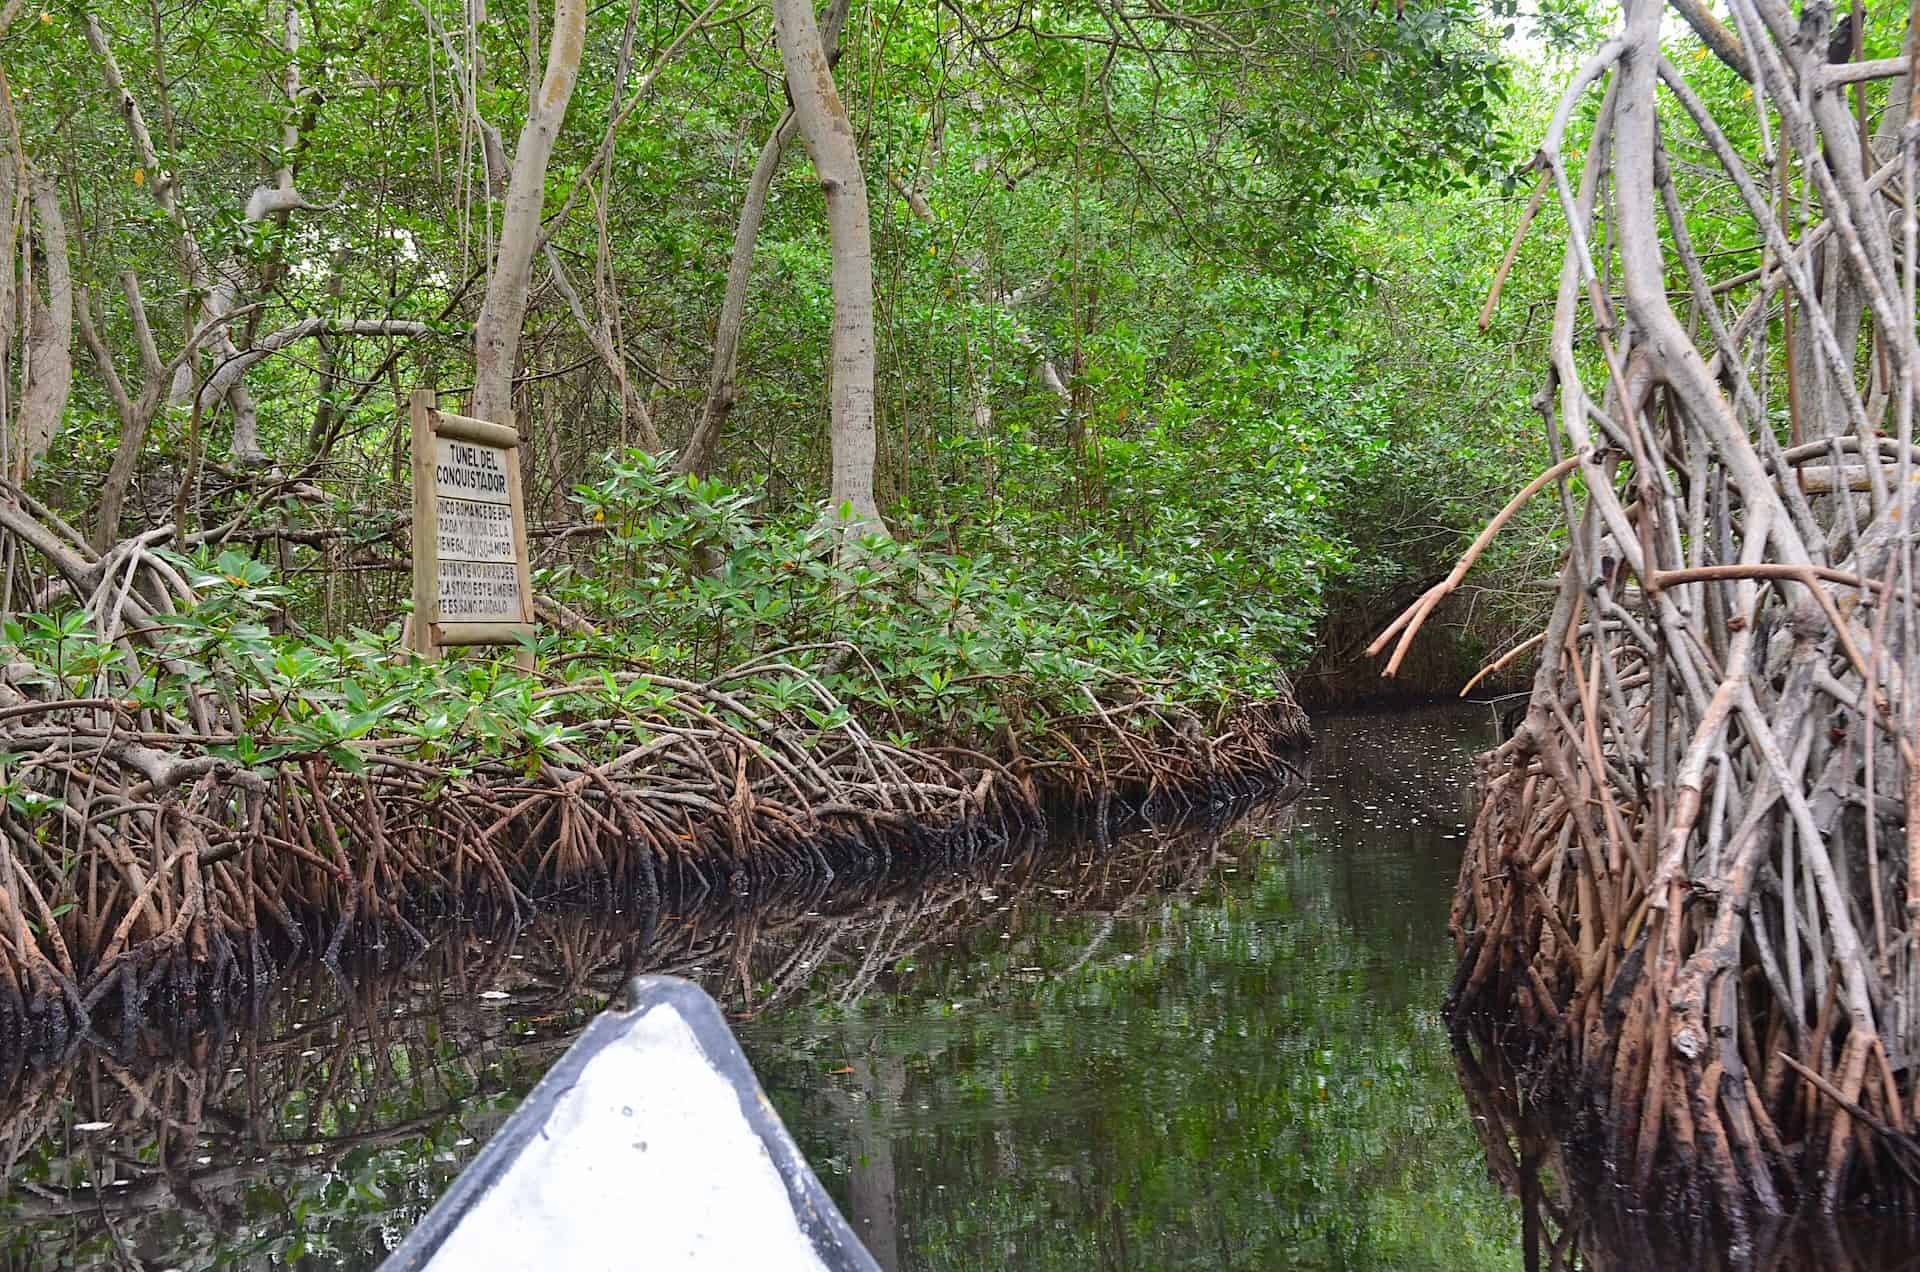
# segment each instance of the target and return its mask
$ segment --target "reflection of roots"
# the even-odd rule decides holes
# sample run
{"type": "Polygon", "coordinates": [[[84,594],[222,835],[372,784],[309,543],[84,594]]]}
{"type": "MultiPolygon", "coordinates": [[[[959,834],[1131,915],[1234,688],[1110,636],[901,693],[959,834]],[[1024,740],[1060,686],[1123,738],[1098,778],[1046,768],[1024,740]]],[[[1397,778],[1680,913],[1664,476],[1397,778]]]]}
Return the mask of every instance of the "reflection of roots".
{"type": "MultiPolygon", "coordinates": [[[[1801,947],[1806,984],[1823,983],[1816,1015],[1796,1023],[1777,961],[1782,915],[1794,915],[1794,889],[1782,889],[1779,874],[1761,872],[1731,922],[1715,892],[1696,893],[1672,879],[1650,895],[1639,844],[1610,835],[1590,786],[1569,802],[1542,761],[1511,741],[1482,760],[1478,811],[1454,902],[1453,926],[1460,955],[1448,1011],[1467,1084],[1490,1088],[1546,1114],[1563,1151],[1581,1160],[1574,1172],[1674,1213],[1708,1215],[1742,1240],[1756,1218],[1786,1213],[1799,1195],[1883,1205],[1915,1183],[1919,1160],[1899,1079],[1870,1017],[1848,1015],[1840,976],[1811,940],[1801,947]]],[[[1908,959],[1880,969],[1889,1006],[1912,992],[1908,959]]],[[[1531,1131],[1510,1127],[1520,1160],[1544,1158],[1547,1139],[1537,1119],[1531,1131]]],[[[1482,1111],[1495,1155],[1513,1158],[1504,1118],[1482,1111]]],[[[1725,846],[1727,862],[1759,866],[1737,836],[1725,846]]],[[[1610,811],[1632,826],[1643,812],[1621,800],[1610,811]]],[[[1709,887],[1739,889],[1739,880],[1721,876],[1709,887]]],[[[1507,1182],[1521,1192],[1524,1174],[1506,1169],[1507,1182]]]]}
{"type": "Polygon", "coordinates": [[[1644,1272],[1648,1269],[1689,1269],[1695,1272],[1752,1272],[1763,1269],[1869,1272],[1910,1265],[1919,1236],[1912,1213],[1882,1214],[1867,1222],[1804,1211],[1793,1215],[1746,1213],[1737,1217],[1690,1206],[1684,1197],[1656,1207],[1622,1187],[1616,1168],[1599,1153],[1556,1130],[1561,1118],[1538,1104],[1540,1074],[1513,1069],[1502,1041],[1482,1020],[1455,1030],[1455,1058],[1471,1121],[1481,1138],[1492,1178],[1522,1203],[1525,1267],[1562,1272],[1578,1267],[1596,1272],[1644,1272]]]}
{"type": "Polygon", "coordinates": [[[680,697],[678,717],[710,721],[703,728],[656,724],[657,741],[604,765],[491,762],[461,778],[375,750],[357,775],[311,759],[269,773],[216,773],[217,766],[110,739],[77,760],[68,733],[8,737],[24,770],[59,786],[60,805],[35,820],[0,805],[0,1034],[57,1048],[105,1009],[137,1015],[159,997],[179,1008],[240,994],[269,961],[306,948],[336,965],[350,943],[425,945],[421,927],[442,914],[525,917],[538,899],[597,892],[631,894],[642,909],[686,909],[707,899],[887,876],[905,861],[924,867],[968,863],[1039,827],[1050,806],[1123,798],[1168,809],[1222,797],[1281,768],[1304,726],[1290,702],[1257,706],[1229,720],[1218,737],[1196,738],[1143,707],[1060,722],[1054,736],[1073,762],[1008,767],[971,754],[910,751],[879,742],[851,723],[824,735],[752,720],[729,694],[705,686],[662,681],[680,697]]]}
{"type": "MultiPolygon", "coordinates": [[[[540,913],[523,926],[451,927],[426,950],[347,950],[339,972],[309,960],[247,998],[204,1003],[198,1019],[122,1020],[120,1029],[73,1038],[56,1063],[16,1052],[0,1073],[0,1166],[14,1183],[0,1210],[22,1224],[64,1221],[78,1240],[185,1210],[221,1232],[241,1229],[246,1191],[275,1174],[326,1180],[360,1150],[416,1151],[409,1173],[423,1190],[443,1188],[457,1166],[428,1164],[449,1122],[481,1139],[594,1012],[635,972],[663,972],[698,977],[730,1008],[758,1010],[778,1000],[851,1001],[1005,908],[1001,894],[1063,913],[1113,915],[1144,893],[1197,887],[1221,860],[1220,830],[1262,797],[1286,799],[1295,786],[1251,782],[1243,797],[1202,803],[1150,834],[1127,833],[1145,824],[1137,808],[1119,804],[1091,837],[1032,834],[960,869],[896,854],[892,871],[822,890],[745,896],[715,890],[696,906],[671,898],[660,908],[632,890],[540,913]],[[74,1136],[68,1128],[89,1121],[115,1124],[111,1149],[74,1136]],[[36,1164],[42,1155],[61,1155],[87,1179],[53,1178],[36,1164]],[[507,1010],[476,995],[482,988],[511,995],[507,1010]]],[[[36,1266],[50,1262],[49,1237],[23,1238],[36,1266]]],[[[1105,929],[1097,929],[1082,959],[1095,955],[1105,929]]]]}

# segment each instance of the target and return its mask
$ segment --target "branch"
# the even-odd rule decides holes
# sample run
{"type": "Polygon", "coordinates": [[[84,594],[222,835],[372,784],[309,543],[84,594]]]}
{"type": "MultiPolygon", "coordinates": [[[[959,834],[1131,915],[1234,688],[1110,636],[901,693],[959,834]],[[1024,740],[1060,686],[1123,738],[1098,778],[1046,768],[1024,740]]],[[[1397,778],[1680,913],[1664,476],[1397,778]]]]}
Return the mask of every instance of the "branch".
{"type": "Polygon", "coordinates": [[[494,270],[475,325],[475,384],[470,408],[479,418],[501,420],[511,414],[511,379],[528,302],[533,254],[539,243],[547,166],[579,73],[585,39],[586,0],[556,0],[543,80],[525,121],[515,151],[502,219],[494,270]]]}
{"type": "Polygon", "coordinates": [[[510,164],[500,131],[485,118],[470,91],[470,84],[458,52],[449,35],[424,4],[416,0],[416,5],[433,36],[437,37],[449,62],[453,78],[459,86],[463,106],[481,135],[487,172],[488,198],[499,197],[504,193],[510,164]]]}
{"type": "Polygon", "coordinates": [[[75,312],[83,342],[87,348],[108,390],[123,428],[127,427],[135,417],[135,405],[117,371],[112,352],[98,331],[91,315],[91,298],[84,287],[77,290],[75,312]]]}
{"type": "Polygon", "coordinates": [[[614,379],[620,394],[624,416],[638,424],[641,446],[654,453],[661,449],[661,441],[645,401],[633,386],[625,365],[604,325],[591,320],[555,249],[549,242],[544,249],[553,281],[567,303],[576,323],[614,379]]]}
{"type": "Polygon", "coordinates": [[[261,339],[251,348],[228,357],[219,365],[201,388],[196,398],[197,407],[204,411],[210,404],[218,402],[236,387],[250,368],[297,341],[319,335],[380,336],[424,338],[433,334],[433,328],[422,322],[394,320],[339,320],[316,316],[285,327],[261,339]]]}
{"type": "Polygon", "coordinates": [[[164,379],[167,374],[166,365],[162,362],[149,321],[137,274],[128,268],[120,275],[123,292],[128,302],[133,328],[143,367],[149,379],[164,379]]]}
{"type": "Polygon", "coordinates": [[[1716,18],[1700,0],[1671,0],[1672,6],[1696,33],[1708,49],[1742,79],[1750,82],[1754,79],[1751,64],[1737,36],[1716,18]]]}
{"type": "MultiPolygon", "coordinates": [[[[737,220],[725,291],[715,326],[713,353],[700,417],[675,460],[674,473],[704,475],[717,452],[723,427],[737,400],[737,361],[758,234],[772,184],[785,150],[798,130],[798,120],[790,104],[782,113],[762,147],[744,193],[737,220]]],[[[841,50],[841,34],[851,0],[837,0],[828,7],[820,28],[830,70],[837,64],[841,50]]]]}
{"type": "Polygon", "coordinates": [[[1538,491],[1574,470],[1581,463],[1578,456],[1567,458],[1537,476],[1511,500],[1489,523],[1461,557],[1447,577],[1431,587],[1388,626],[1366,649],[1368,657],[1376,657],[1395,635],[1405,629],[1383,674],[1389,678],[1396,673],[1418,631],[1435,606],[1457,587],[1500,530],[1538,491]]]}
{"type": "Polygon", "coordinates": [[[712,0],[706,7],[660,54],[635,87],[628,100],[611,119],[601,142],[590,159],[579,171],[584,175],[573,184],[558,210],[550,217],[546,218],[541,237],[542,246],[565,221],[587,180],[587,175],[599,170],[611,155],[618,129],[637,108],[650,92],[655,80],[690,38],[704,26],[723,0],[712,0]]]}

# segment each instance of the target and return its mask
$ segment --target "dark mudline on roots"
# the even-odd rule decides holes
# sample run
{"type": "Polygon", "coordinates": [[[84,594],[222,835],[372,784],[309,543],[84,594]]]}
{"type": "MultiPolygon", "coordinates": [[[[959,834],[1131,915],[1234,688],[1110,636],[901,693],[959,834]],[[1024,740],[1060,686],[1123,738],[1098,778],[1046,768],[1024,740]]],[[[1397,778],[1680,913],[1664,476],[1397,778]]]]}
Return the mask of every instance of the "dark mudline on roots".
{"type": "Polygon", "coordinates": [[[1769,1210],[1748,1197],[1731,1202],[1693,1162],[1663,1155],[1645,1188],[1632,1183],[1631,1143],[1620,1149],[1628,1111],[1611,1107],[1595,1074],[1573,1070],[1569,1048],[1516,1024],[1512,1014],[1483,1008],[1469,1011],[1449,1006],[1447,1015],[1457,1074],[1494,1180],[1522,1202],[1526,1268],[1551,1269],[1579,1266],[1603,1272],[1672,1268],[1716,1272],[1817,1268],[1853,1272],[1912,1266],[1913,1250],[1920,1246],[1920,1211],[1913,1189],[1842,1193],[1849,1203],[1840,1212],[1826,1211],[1793,1160],[1748,1164],[1778,1172],[1782,1184],[1801,1183],[1800,1202],[1789,1211],[1769,1210]]]}
{"type": "Polygon", "coordinates": [[[1454,908],[1457,967],[1444,1007],[1457,1073],[1493,1177],[1523,1203],[1527,1268],[1568,1267],[1577,1251],[1591,1268],[1874,1267],[1851,1228],[1867,1230],[1876,1249],[1894,1232],[1920,1232],[1920,1152],[1909,1137],[1862,1128],[1827,1205],[1825,1124],[1813,1117],[1793,1128],[1756,1127],[1763,1100],[1736,1050],[1716,1036],[1703,1075],[1684,1067],[1658,1023],[1659,1005],[1673,983],[1645,927],[1613,949],[1610,975],[1581,985],[1577,967],[1541,910],[1525,841],[1512,836],[1496,791],[1490,798],[1483,779],[1479,812],[1454,908]],[[1737,1120],[1747,1148],[1721,1129],[1737,1120]]]}
{"type": "Polygon", "coordinates": [[[1135,780],[1094,786],[1081,775],[1042,788],[1030,780],[989,783],[978,810],[947,823],[859,810],[791,825],[691,822],[680,851],[652,851],[636,836],[600,859],[617,865],[572,873],[538,870],[563,846],[555,818],[533,819],[501,859],[523,864],[502,880],[475,873],[458,890],[442,877],[424,881],[370,913],[350,903],[342,917],[332,919],[311,906],[282,905],[279,921],[212,941],[208,957],[194,960],[180,943],[151,960],[124,958],[86,994],[46,992],[27,1003],[0,993],[0,1067],[52,1064],[84,1044],[114,1055],[145,1029],[181,1041],[255,1018],[275,977],[296,964],[319,961],[342,983],[405,968],[425,951],[435,935],[459,923],[501,934],[519,929],[538,911],[625,912],[642,924],[640,952],[663,917],[750,913],[773,904],[844,911],[1039,847],[1089,843],[1104,849],[1121,836],[1147,828],[1222,828],[1259,803],[1293,797],[1304,781],[1308,741],[1296,735],[1283,739],[1256,763],[1197,774],[1185,781],[1135,780]]]}

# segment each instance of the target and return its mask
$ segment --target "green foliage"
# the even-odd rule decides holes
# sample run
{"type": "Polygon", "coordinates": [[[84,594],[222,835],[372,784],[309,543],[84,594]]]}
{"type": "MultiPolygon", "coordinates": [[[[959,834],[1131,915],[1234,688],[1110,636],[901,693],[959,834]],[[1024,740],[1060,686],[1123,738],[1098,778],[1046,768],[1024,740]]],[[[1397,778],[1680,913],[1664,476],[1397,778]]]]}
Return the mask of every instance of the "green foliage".
{"type": "MultiPolygon", "coordinates": [[[[550,674],[530,679],[496,656],[421,663],[400,650],[397,626],[329,638],[276,633],[288,593],[261,562],[229,551],[174,558],[198,602],[156,621],[154,673],[126,688],[125,703],[183,721],[212,700],[236,723],[235,738],[211,751],[250,768],[316,756],[358,773],[370,748],[440,763],[450,779],[481,760],[579,766],[644,743],[660,727],[694,722],[671,680],[719,681],[732,699],[730,726],[752,733],[777,720],[823,736],[856,723],[901,745],[937,742],[1048,755],[1060,746],[1055,727],[1106,708],[1164,713],[1183,709],[1210,719],[1228,705],[1271,697],[1284,682],[1281,667],[1300,654],[1304,623],[1290,627],[1251,599],[1195,624],[1195,599],[1172,579],[1159,589],[1126,557],[1086,548],[1077,588],[1057,594],[1013,561],[915,547],[926,535],[848,542],[846,531],[806,509],[768,509],[763,493],[671,474],[658,458],[635,450],[601,483],[578,491],[582,513],[607,533],[596,558],[544,574],[539,584],[564,602],[611,617],[599,634],[545,631],[534,650],[550,674]]],[[[119,651],[96,640],[81,609],[8,621],[18,680],[83,696],[104,685],[119,651]]]]}
{"type": "MultiPolygon", "coordinates": [[[[1302,663],[1329,597],[1419,572],[1372,514],[1435,435],[1462,428],[1457,406],[1408,402],[1411,377],[1376,374],[1387,348],[1354,317],[1419,274],[1380,274],[1353,218],[1474,196],[1516,160],[1501,8],[1471,0],[1278,6],[1177,5],[1116,24],[1109,0],[1073,0],[1033,16],[1001,4],[856,10],[841,73],[874,201],[882,498],[902,537],[961,562],[988,599],[966,598],[952,627],[897,578],[948,568],[873,552],[863,568],[893,578],[870,602],[828,602],[861,579],[825,578],[808,530],[827,464],[820,383],[831,310],[818,190],[802,157],[779,170],[763,227],[721,472],[753,500],[723,517],[718,490],[695,497],[703,523],[627,533],[626,550],[702,554],[663,597],[590,614],[692,612],[658,627],[668,665],[709,670],[766,644],[872,629],[885,697],[927,675],[1041,674],[1073,698],[1076,658],[1204,700],[1302,663]],[[801,590],[760,558],[788,547],[815,563],[801,590]],[[735,560],[707,571],[708,545],[677,534],[720,535],[735,560]],[[737,539],[742,516],[774,537],[757,546],[737,539]],[[1032,653],[1051,642],[1059,666],[1031,674],[1032,653]],[[1066,400],[1043,387],[1042,361],[1059,374],[1066,400]]],[[[340,634],[390,623],[398,587],[340,588],[329,573],[403,558],[405,390],[472,378],[464,341],[497,215],[443,48],[419,6],[399,0],[315,0],[301,5],[303,43],[290,58],[273,6],[218,0],[155,24],[115,10],[96,13],[160,150],[164,172],[143,171],[72,8],[16,24],[8,66],[29,154],[61,167],[81,282],[123,379],[137,379],[133,316],[116,282],[124,269],[140,280],[164,358],[199,303],[154,188],[164,182],[207,259],[229,270],[254,310],[234,330],[239,343],[313,314],[422,320],[447,337],[401,346],[381,337],[298,345],[248,372],[268,453],[302,469],[303,482],[271,493],[230,472],[196,488],[188,524],[286,529],[281,630],[340,634]],[[241,213],[261,175],[286,158],[312,208],[250,224],[241,213]],[[291,62],[306,89],[292,104],[280,87],[291,62]]],[[[595,9],[579,87],[548,178],[557,255],[640,367],[659,368],[649,402],[669,446],[683,438],[703,406],[704,360],[745,172],[783,100],[755,14],[736,41],[694,40],[660,70],[653,96],[615,133],[607,179],[587,166],[613,98],[626,12],[595,9]]],[[[544,284],[530,310],[521,398],[530,507],[558,519],[629,438],[615,384],[544,284]]],[[[119,428],[99,369],[83,358],[65,428],[35,480],[40,494],[83,522],[119,428]]],[[[539,52],[522,9],[446,36],[479,71],[478,106],[511,143],[539,52]]],[[[166,521],[188,452],[184,411],[162,409],[148,437],[129,520],[166,521]]],[[[215,646],[262,665],[261,633],[204,605],[168,637],[185,662],[215,646]]],[[[685,15],[637,13],[636,49],[665,47],[685,15]]],[[[1454,534],[1484,512],[1484,496],[1417,510],[1454,534]]],[[[1422,471],[1420,485],[1484,492],[1490,484],[1445,464],[1422,471]]],[[[995,728],[994,712],[949,704],[956,734],[995,728]]],[[[224,411],[201,423],[215,457],[230,425],[224,411]]]]}
{"type": "MultiPolygon", "coordinates": [[[[603,658],[642,657],[653,665],[707,677],[765,656],[804,670],[873,727],[887,726],[898,738],[992,744],[1008,726],[1038,731],[1049,719],[1086,714],[1092,704],[1156,698],[1207,710],[1241,698],[1271,696],[1286,663],[1302,654],[1305,623],[1291,622],[1282,598],[1250,594],[1205,623],[1194,620],[1207,604],[1177,578],[1156,576],[1140,556],[1106,549],[1088,539],[1029,544],[1026,553],[998,555],[984,533],[952,551],[936,550],[928,526],[913,521],[898,539],[870,538],[846,551],[843,531],[811,510],[770,507],[762,492],[733,489],[720,481],[677,478],[644,452],[631,452],[608,480],[577,492],[584,513],[607,530],[608,550],[588,565],[560,570],[543,581],[558,596],[593,612],[619,615],[618,632],[601,643],[603,658]]],[[[776,676],[750,676],[746,683],[784,703],[800,693],[797,682],[776,676]]]]}
{"type": "MultiPolygon", "coordinates": [[[[420,6],[398,0],[312,0],[290,57],[273,6],[218,0],[156,24],[97,13],[167,170],[142,170],[73,9],[19,25],[8,65],[28,153],[59,165],[89,307],[124,380],[140,365],[121,270],[139,278],[164,357],[200,302],[180,263],[180,225],[256,307],[234,329],[239,344],[313,314],[422,320],[447,339],[303,341],[248,371],[266,450],[299,476],[283,483],[218,466],[228,413],[200,421],[213,469],[187,491],[187,529],[240,521],[251,545],[177,564],[201,599],[159,625],[165,664],[126,695],[182,721],[204,695],[246,727],[233,758],[256,765],[317,753],[349,767],[374,744],[449,763],[457,752],[529,764],[617,745],[630,734],[637,674],[707,678],[775,652],[785,671],[745,671],[739,687],[799,721],[851,719],[898,738],[999,746],[1104,705],[1170,703],[1206,718],[1231,700],[1267,696],[1311,656],[1330,608],[1368,606],[1427,576],[1534,466],[1510,327],[1480,339],[1467,322],[1524,193],[1501,186],[1539,112],[1538,89],[1505,58],[1515,6],[1474,0],[1275,6],[1175,5],[1117,23],[1109,0],[1072,0],[1036,14],[999,4],[856,10],[840,72],[874,202],[881,502],[896,535],[844,554],[816,511],[828,464],[821,385],[832,311],[817,182],[801,155],[778,169],[759,239],[734,403],[713,481],[671,481],[664,457],[633,454],[618,388],[543,278],[531,301],[517,404],[529,509],[536,522],[604,518],[604,549],[559,552],[547,586],[606,635],[545,634],[538,653],[548,671],[608,670],[606,695],[545,691],[482,659],[422,670],[395,656],[406,539],[405,390],[471,379],[467,333],[498,215],[441,41],[420,6]],[[286,159],[311,207],[250,223],[241,213],[256,183],[286,159]],[[281,85],[290,61],[306,90],[290,104],[281,85]],[[178,203],[177,225],[152,196],[161,182],[178,203]]],[[[593,318],[616,330],[668,446],[685,438],[704,405],[704,365],[744,176],[784,97],[758,67],[768,32],[688,43],[614,138],[605,176],[588,166],[613,100],[627,14],[618,6],[593,11],[581,81],[548,178],[549,232],[593,318]]],[[[84,359],[63,433],[34,478],[41,496],[79,521],[119,439],[103,370],[84,359]]],[[[476,65],[479,107],[510,142],[540,53],[525,11],[509,8],[446,39],[476,65]]],[[[113,661],[71,610],[7,634],[30,666],[76,695],[108,687],[113,661]]],[[[128,519],[170,521],[191,449],[183,411],[162,408],[147,438],[128,519]]],[[[635,14],[634,48],[664,48],[685,16],[635,14]]],[[[1543,287],[1552,261],[1530,248],[1509,294],[1543,287]]],[[[1563,36],[1592,17],[1570,0],[1534,15],[1563,36]]]]}

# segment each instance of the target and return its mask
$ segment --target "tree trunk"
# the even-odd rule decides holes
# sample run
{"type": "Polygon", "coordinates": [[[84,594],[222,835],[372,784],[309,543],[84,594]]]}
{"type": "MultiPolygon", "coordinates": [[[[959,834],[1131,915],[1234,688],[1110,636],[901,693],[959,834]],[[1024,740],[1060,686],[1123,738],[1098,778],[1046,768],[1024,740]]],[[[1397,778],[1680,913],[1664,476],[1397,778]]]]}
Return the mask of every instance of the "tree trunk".
{"type": "Polygon", "coordinates": [[[830,235],[834,308],[831,432],[832,464],[831,500],[835,515],[847,517],[849,532],[885,534],[873,491],[876,444],[874,413],[875,348],[870,224],[867,194],[850,120],[835,87],[825,50],[808,0],[772,0],[775,28],[795,116],[824,193],[830,235]]]}
{"type": "Polygon", "coordinates": [[[30,333],[31,371],[21,402],[20,427],[22,445],[17,472],[22,481],[50,445],[67,403],[72,379],[73,283],[68,254],[66,227],[56,188],[50,178],[36,173],[32,179],[32,198],[41,249],[45,257],[44,286],[34,299],[30,333]]]}
{"type": "Polygon", "coordinates": [[[737,400],[736,374],[738,346],[742,330],[758,235],[773,177],[797,124],[790,109],[786,111],[763,146],[745,193],[738,220],[726,289],[716,325],[712,362],[701,416],[675,463],[676,473],[707,475],[717,454],[720,433],[737,400]]]}
{"type": "Polygon", "coordinates": [[[138,399],[134,398],[119,376],[110,347],[92,319],[91,302],[84,289],[79,295],[76,310],[81,335],[112,398],[121,424],[114,458],[100,489],[90,543],[98,553],[117,539],[121,515],[153,415],[160,407],[166,374],[146,316],[136,276],[130,269],[122,273],[122,281],[133,315],[133,322],[142,359],[144,386],[138,399]]]}
{"type": "Polygon", "coordinates": [[[590,317],[557,252],[549,241],[545,248],[548,265],[555,286],[567,303],[577,325],[612,377],[622,402],[622,438],[627,437],[627,424],[637,426],[640,445],[649,452],[661,450],[661,441],[646,401],[633,383],[621,353],[615,343],[610,323],[590,317]]]}
{"type": "MultiPolygon", "coordinates": [[[[726,289],[716,326],[712,363],[701,416],[675,464],[676,473],[706,476],[717,456],[720,433],[737,400],[737,358],[758,235],[772,183],[785,152],[799,126],[791,106],[782,115],[761,150],[744,195],[736,230],[726,289]]],[[[840,38],[851,0],[832,0],[821,26],[821,38],[830,67],[838,61],[840,38]]]]}
{"type": "Polygon", "coordinates": [[[479,418],[501,420],[510,418],[512,377],[528,299],[533,255],[539,242],[547,166],[577,78],[584,44],[586,0],[555,0],[553,23],[544,78],[531,105],[516,148],[494,269],[475,329],[475,387],[470,410],[479,418]]]}

